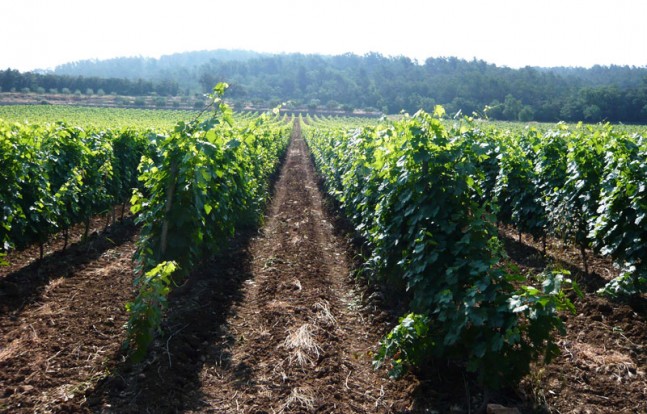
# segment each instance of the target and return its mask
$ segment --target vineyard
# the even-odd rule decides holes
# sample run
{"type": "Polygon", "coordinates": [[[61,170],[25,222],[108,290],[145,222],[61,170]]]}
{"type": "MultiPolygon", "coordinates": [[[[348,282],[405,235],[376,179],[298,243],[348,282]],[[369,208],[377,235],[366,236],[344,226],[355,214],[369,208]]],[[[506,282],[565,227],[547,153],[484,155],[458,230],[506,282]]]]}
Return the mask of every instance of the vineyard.
{"type": "Polygon", "coordinates": [[[594,127],[560,125],[543,133],[532,127],[512,132],[481,125],[469,118],[454,123],[441,122],[444,110],[438,106],[433,116],[422,112],[396,122],[356,129],[314,122],[306,137],[329,194],[334,197],[369,249],[360,272],[370,280],[387,287],[389,296],[404,298],[406,313],[380,343],[375,366],[389,365],[391,377],[400,377],[409,366],[421,369],[439,358],[460,361],[467,371],[476,373],[480,383],[493,389],[514,384],[529,373],[534,360],[547,364],[560,353],[556,333],[565,334],[565,313],[578,314],[575,304],[585,297],[577,284],[594,285],[588,263],[591,250],[612,260],[618,274],[598,286],[596,293],[612,300],[629,303],[637,321],[643,322],[647,303],[647,268],[644,261],[647,245],[647,143],[642,136],[614,130],[610,125],[594,127]],[[580,252],[583,272],[576,279],[561,263],[548,263],[541,272],[524,272],[508,258],[496,226],[512,229],[521,244],[523,234],[541,242],[540,254],[546,258],[548,237],[580,252]]]}
{"type": "Polygon", "coordinates": [[[366,120],[235,113],[221,100],[227,86],[220,83],[210,96],[211,105],[201,112],[91,111],[72,109],[62,116],[51,108],[4,108],[0,115],[1,224],[0,229],[0,412],[471,412],[496,410],[498,404],[525,412],[644,412],[647,408],[647,262],[647,139],[643,128],[606,125],[538,125],[499,124],[470,118],[448,119],[442,108],[392,120],[366,120]]]}
{"type": "MultiPolygon", "coordinates": [[[[315,128],[309,142],[331,194],[337,198],[373,250],[370,261],[381,274],[397,263],[409,288],[430,267],[437,265],[435,255],[454,247],[438,235],[439,231],[462,245],[474,246],[477,237],[482,237],[484,257],[497,255],[488,243],[493,235],[492,224],[504,224],[543,241],[543,254],[548,236],[574,246],[581,252],[584,269],[588,273],[587,250],[591,248],[596,252],[610,257],[621,271],[621,276],[608,283],[600,292],[614,298],[636,298],[647,292],[647,266],[642,259],[647,248],[647,140],[640,135],[617,131],[610,125],[595,127],[557,125],[556,129],[542,132],[532,127],[512,132],[480,127],[470,119],[448,126],[439,120],[445,112],[439,107],[434,117],[422,112],[399,123],[348,131],[332,128],[315,128]],[[435,253],[425,251],[430,244],[435,253]],[[375,211],[367,208],[376,204],[375,211]]],[[[472,257],[460,247],[454,255],[472,257]]],[[[443,264],[440,274],[446,274],[443,264]]]]}

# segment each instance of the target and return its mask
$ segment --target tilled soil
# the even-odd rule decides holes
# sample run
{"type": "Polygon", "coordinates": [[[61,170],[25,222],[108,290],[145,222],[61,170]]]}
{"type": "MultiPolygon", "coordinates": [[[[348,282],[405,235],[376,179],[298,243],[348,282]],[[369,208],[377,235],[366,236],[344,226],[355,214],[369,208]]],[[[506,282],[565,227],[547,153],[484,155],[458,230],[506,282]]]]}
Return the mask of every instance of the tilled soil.
{"type": "MultiPolygon", "coordinates": [[[[48,247],[54,251],[41,261],[22,252],[8,256],[12,267],[1,269],[3,273],[0,277],[0,412],[10,413],[57,412],[78,406],[71,402],[79,397],[101,377],[105,375],[106,363],[120,346],[123,336],[122,326],[125,320],[124,304],[132,295],[132,279],[131,258],[134,250],[133,239],[136,229],[128,218],[124,223],[113,226],[107,232],[99,234],[102,220],[95,220],[93,234],[86,243],[76,243],[65,251],[55,250],[62,242],[55,240],[48,247]]],[[[80,239],[81,228],[77,226],[74,239],[80,239]]]]}
{"type": "Polygon", "coordinates": [[[528,407],[534,405],[548,411],[558,413],[647,413],[647,310],[645,298],[636,298],[626,303],[615,303],[594,293],[618,273],[608,258],[595,257],[588,251],[589,274],[585,273],[582,258],[578,251],[556,240],[550,241],[545,257],[539,242],[526,235],[518,243],[516,233],[509,229],[502,229],[501,233],[511,260],[519,266],[523,273],[537,274],[547,267],[566,269],[579,284],[585,295],[582,299],[571,293],[577,314],[563,313],[567,334],[557,340],[562,353],[549,365],[537,365],[531,374],[524,380],[521,389],[526,395],[528,407]]]}

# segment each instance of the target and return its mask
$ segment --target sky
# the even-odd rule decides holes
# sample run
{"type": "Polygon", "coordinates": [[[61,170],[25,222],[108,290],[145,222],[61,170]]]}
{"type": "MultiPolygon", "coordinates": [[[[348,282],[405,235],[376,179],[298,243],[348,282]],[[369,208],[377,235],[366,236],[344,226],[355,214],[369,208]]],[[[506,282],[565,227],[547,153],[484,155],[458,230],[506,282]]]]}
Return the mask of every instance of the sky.
{"type": "Polygon", "coordinates": [[[409,0],[390,1],[378,0],[181,0],[0,0],[0,69],[11,68],[21,70],[52,69],[57,65],[78,60],[133,56],[157,57],[183,51],[221,49],[241,49],[275,53],[310,53],[331,54],[376,52],[389,56],[407,56],[423,63],[427,57],[456,57],[470,60],[474,58],[499,65],[516,68],[527,66],[571,66],[616,65],[647,66],[647,0],[472,0],[437,1],[409,0]]]}

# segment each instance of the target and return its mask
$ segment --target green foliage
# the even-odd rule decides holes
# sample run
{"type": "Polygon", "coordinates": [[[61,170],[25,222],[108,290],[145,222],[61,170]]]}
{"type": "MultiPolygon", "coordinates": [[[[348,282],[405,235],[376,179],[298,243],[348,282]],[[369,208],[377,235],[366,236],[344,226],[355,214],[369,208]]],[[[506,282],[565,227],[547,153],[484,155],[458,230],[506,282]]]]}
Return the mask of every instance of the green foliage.
{"type": "MultiPolygon", "coordinates": [[[[569,272],[559,271],[547,271],[538,277],[541,284],[541,289],[530,286],[524,286],[519,289],[508,299],[506,313],[510,313],[529,323],[515,324],[488,337],[482,333],[478,341],[471,344],[460,344],[467,356],[466,366],[469,371],[478,371],[481,382],[494,387],[517,382],[524,375],[528,373],[531,361],[543,356],[544,361],[548,362],[559,353],[559,349],[552,340],[551,333],[556,330],[563,334],[565,329],[561,319],[554,316],[557,311],[568,311],[575,314],[575,308],[564,292],[563,285],[568,284],[581,296],[581,292],[575,283],[564,277],[569,272]]],[[[411,313],[403,318],[381,342],[374,361],[374,367],[378,368],[388,361],[390,365],[389,376],[396,378],[404,374],[408,367],[420,367],[429,359],[429,355],[437,354],[441,346],[433,333],[434,329],[432,320],[428,316],[411,313]]]]}
{"type": "Polygon", "coordinates": [[[439,120],[444,111],[436,109],[434,117],[421,113],[396,121],[345,129],[349,121],[307,117],[307,139],[329,192],[338,200],[371,251],[363,267],[393,293],[407,299],[412,314],[383,341],[379,358],[390,358],[394,372],[401,372],[406,365],[421,366],[420,354],[464,360],[468,369],[478,372],[483,381],[494,387],[518,380],[527,370],[531,361],[541,357],[549,359],[557,352],[550,333],[564,329],[556,312],[574,309],[563,293],[571,284],[564,272],[546,273],[532,280],[532,285],[519,287],[528,282],[513,269],[502,268],[493,217],[535,237],[557,236],[580,247],[586,268],[586,249],[591,247],[612,258],[621,269],[621,276],[599,291],[615,299],[647,292],[647,273],[644,259],[647,254],[647,150],[644,138],[630,129],[607,125],[570,127],[562,123],[549,128],[492,125],[467,118],[451,122],[439,120]],[[424,317],[429,319],[429,331],[411,330],[424,317]]]}
{"type": "Polygon", "coordinates": [[[2,225],[0,229],[0,250],[5,252],[12,248],[23,248],[32,243],[44,244],[52,233],[66,229],[75,224],[88,221],[94,215],[106,212],[115,204],[125,201],[135,182],[136,167],[144,148],[141,144],[143,136],[133,132],[85,130],[60,123],[45,126],[7,123],[0,121],[0,167],[3,171],[4,181],[0,194],[0,206],[2,213],[2,225]]]}
{"type": "MultiPolygon", "coordinates": [[[[207,119],[197,118],[190,122],[179,122],[169,134],[152,136],[154,142],[153,153],[143,157],[139,166],[142,189],[134,192],[131,200],[132,210],[141,229],[135,255],[136,273],[146,275],[160,263],[171,261],[179,267],[172,276],[178,284],[201,260],[220,250],[238,226],[258,223],[268,192],[268,179],[277,167],[280,156],[287,148],[288,135],[286,127],[270,115],[262,115],[238,127],[231,110],[221,99],[227,84],[220,84],[215,87],[211,100],[214,111],[207,119]]],[[[130,307],[129,342],[135,356],[142,355],[152,336],[138,331],[143,326],[147,331],[159,329],[160,317],[142,324],[152,312],[145,305],[151,303],[163,310],[168,289],[150,290],[144,283],[149,279],[138,277],[137,283],[140,293],[130,307]],[[152,294],[160,297],[151,299],[152,294]]]]}
{"type": "Polygon", "coordinates": [[[607,143],[605,159],[605,174],[601,186],[600,201],[597,218],[591,235],[594,240],[594,247],[604,254],[610,255],[624,270],[619,278],[603,289],[602,293],[614,296],[636,295],[647,292],[647,226],[647,144],[642,136],[630,137],[623,135],[615,136],[607,143]]]}
{"type": "Polygon", "coordinates": [[[376,369],[381,367],[385,361],[389,361],[391,366],[389,370],[389,376],[393,378],[401,377],[406,371],[409,366],[418,366],[425,362],[426,358],[434,344],[430,342],[429,334],[431,321],[427,316],[411,313],[399,319],[398,325],[381,341],[379,350],[374,359],[373,365],[376,369]]]}
{"type": "Polygon", "coordinates": [[[513,224],[519,231],[529,233],[536,237],[545,236],[547,223],[546,212],[543,203],[542,191],[539,187],[541,181],[535,166],[536,157],[535,148],[539,147],[539,137],[536,130],[530,129],[522,139],[512,136],[504,136],[501,141],[502,145],[500,159],[500,171],[494,191],[498,208],[497,219],[502,222],[513,224]]]}
{"type": "Polygon", "coordinates": [[[51,120],[65,120],[65,124],[80,127],[86,130],[133,130],[139,132],[143,132],[147,130],[163,131],[173,129],[177,122],[195,116],[197,112],[174,110],[149,110],[132,108],[128,109],[118,108],[100,108],[78,107],[62,105],[7,105],[0,107],[0,118],[6,121],[41,125],[54,124],[51,120]]]}
{"type": "MultiPolygon", "coordinates": [[[[309,129],[307,139],[330,192],[340,201],[343,209],[367,242],[371,252],[364,265],[391,290],[409,296],[409,307],[412,312],[382,342],[377,361],[392,358],[392,374],[400,373],[405,365],[418,366],[433,357],[464,360],[468,370],[477,372],[483,382],[492,388],[518,381],[528,370],[531,362],[541,356],[549,359],[556,349],[551,334],[562,325],[556,311],[569,306],[561,288],[561,279],[548,274],[540,287],[517,287],[524,279],[500,266],[500,249],[492,211],[497,210],[484,197],[482,182],[492,183],[496,163],[489,165],[487,173],[481,169],[496,152],[493,146],[480,144],[481,133],[468,123],[448,127],[439,119],[445,111],[437,106],[434,116],[421,112],[393,123],[347,131],[339,130],[324,131],[309,129]]],[[[510,194],[512,217],[521,225],[543,229],[545,222],[533,163],[524,157],[531,149],[518,146],[519,155],[506,171],[517,172],[519,165],[525,168],[513,186],[508,178],[506,190],[510,194]],[[539,212],[532,222],[524,215],[529,208],[525,201],[539,212]]]]}
{"type": "Polygon", "coordinates": [[[131,315],[128,324],[128,332],[129,340],[134,346],[133,358],[138,360],[144,357],[148,345],[152,340],[156,331],[160,326],[168,295],[172,282],[172,275],[177,269],[177,263],[164,261],[158,264],[136,279],[135,284],[140,288],[136,300],[127,304],[126,309],[131,315]]]}
{"type": "Polygon", "coordinates": [[[592,247],[604,255],[610,256],[622,270],[620,277],[599,292],[616,298],[629,295],[638,295],[647,291],[645,280],[647,273],[644,259],[647,249],[647,192],[645,183],[647,179],[647,152],[643,136],[622,131],[607,124],[596,127],[578,125],[574,130],[560,123],[555,130],[549,130],[540,135],[532,128],[516,136],[501,136],[499,154],[500,173],[494,190],[499,220],[512,224],[519,230],[538,236],[554,235],[579,246],[587,272],[586,249],[592,247]]]}

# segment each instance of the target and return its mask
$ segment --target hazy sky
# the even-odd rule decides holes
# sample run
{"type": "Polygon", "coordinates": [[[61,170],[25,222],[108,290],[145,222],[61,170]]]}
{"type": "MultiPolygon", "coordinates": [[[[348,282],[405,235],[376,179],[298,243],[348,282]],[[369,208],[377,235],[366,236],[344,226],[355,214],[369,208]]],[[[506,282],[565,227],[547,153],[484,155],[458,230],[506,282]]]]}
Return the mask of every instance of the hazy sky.
{"type": "Polygon", "coordinates": [[[125,56],[158,56],[183,51],[213,49],[245,49],[266,52],[293,52],[329,54],[379,52],[385,55],[405,55],[423,62],[428,57],[453,56],[468,59],[475,58],[510,67],[535,66],[591,66],[595,64],[647,66],[647,0],[465,0],[461,1],[409,0],[392,1],[372,0],[208,0],[165,0],[0,0],[0,69],[11,67],[22,71],[53,66],[76,60],[125,56]]]}

